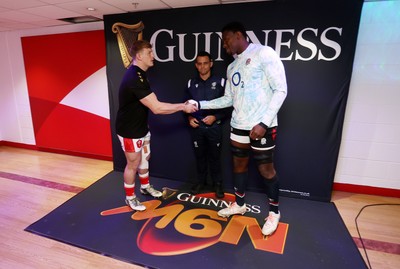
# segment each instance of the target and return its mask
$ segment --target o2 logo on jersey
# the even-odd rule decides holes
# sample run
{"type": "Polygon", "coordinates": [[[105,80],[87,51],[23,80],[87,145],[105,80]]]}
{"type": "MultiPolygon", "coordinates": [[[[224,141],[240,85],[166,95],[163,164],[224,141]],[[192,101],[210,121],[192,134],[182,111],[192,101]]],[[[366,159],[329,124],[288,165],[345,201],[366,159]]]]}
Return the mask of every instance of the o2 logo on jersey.
{"type": "Polygon", "coordinates": [[[241,88],[244,88],[244,81],[241,80],[241,76],[239,72],[235,72],[232,76],[232,84],[237,87],[238,86],[240,85],[241,88]]]}
{"type": "Polygon", "coordinates": [[[232,82],[234,86],[238,86],[240,84],[241,80],[241,76],[239,72],[235,72],[232,76],[232,82]]]}

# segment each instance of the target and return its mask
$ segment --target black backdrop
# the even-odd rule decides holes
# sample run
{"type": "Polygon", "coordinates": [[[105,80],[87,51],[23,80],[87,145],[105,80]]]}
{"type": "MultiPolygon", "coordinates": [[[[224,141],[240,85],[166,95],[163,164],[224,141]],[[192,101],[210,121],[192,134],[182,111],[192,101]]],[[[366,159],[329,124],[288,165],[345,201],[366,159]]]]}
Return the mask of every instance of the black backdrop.
{"type": "MultiPolygon", "coordinates": [[[[363,0],[309,1],[286,1],[271,1],[240,4],[219,5],[107,15],[104,19],[107,57],[107,74],[109,93],[114,166],[115,170],[122,171],[125,165],[125,159],[115,132],[114,122],[118,104],[118,88],[125,70],[121,58],[115,34],[110,30],[116,21],[134,25],[140,21],[144,23],[143,38],[152,41],[156,57],[155,66],[148,70],[150,83],[159,100],[167,102],[182,102],[184,89],[188,79],[196,74],[193,61],[197,51],[205,49],[210,51],[216,60],[213,72],[225,76],[225,69],[232,59],[225,54],[220,38],[220,29],[230,21],[241,21],[245,26],[252,42],[266,44],[276,49],[284,63],[288,85],[288,95],[278,117],[279,123],[275,164],[280,177],[280,187],[281,195],[324,201],[330,201],[332,187],[340,144],[345,110],[352,71],[353,62],[362,4],[363,0]]],[[[150,115],[149,123],[152,135],[150,171],[150,175],[177,180],[182,182],[191,181],[194,176],[195,162],[186,122],[182,112],[169,115],[150,115]]],[[[232,167],[229,146],[229,121],[225,125],[222,163],[223,167],[223,179],[227,188],[232,186],[232,167]]],[[[261,191],[262,185],[254,163],[250,163],[249,190],[261,191]]]]}

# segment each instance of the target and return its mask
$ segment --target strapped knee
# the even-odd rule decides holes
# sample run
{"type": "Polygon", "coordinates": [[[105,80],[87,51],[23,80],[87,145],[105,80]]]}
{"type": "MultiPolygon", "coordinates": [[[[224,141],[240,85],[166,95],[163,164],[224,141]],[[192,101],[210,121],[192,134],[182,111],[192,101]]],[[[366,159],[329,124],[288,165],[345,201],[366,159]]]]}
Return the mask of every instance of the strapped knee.
{"type": "Polygon", "coordinates": [[[138,169],[143,170],[148,170],[149,168],[149,164],[148,160],[144,159],[142,159],[138,167],[138,169]]]}
{"type": "Polygon", "coordinates": [[[249,156],[249,154],[250,150],[248,149],[239,148],[234,146],[231,146],[231,149],[233,156],[240,158],[250,157],[249,156]]]}
{"type": "Polygon", "coordinates": [[[145,145],[142,150],[141,152],[142,156],[141,157],[141,161],[138,168],[144,170],[149,168],[150,149],[151,148],[147,145],[145,145]]]}
{"type": "Polygon", "coordinates": [[[273,150],[268,150],[266,151],[254,151],[253,154],[255,160],[258,166],[259,165],[268,163],[272,163],[273,162],[273,158],[274,154],[273,155],[273,150]]]}

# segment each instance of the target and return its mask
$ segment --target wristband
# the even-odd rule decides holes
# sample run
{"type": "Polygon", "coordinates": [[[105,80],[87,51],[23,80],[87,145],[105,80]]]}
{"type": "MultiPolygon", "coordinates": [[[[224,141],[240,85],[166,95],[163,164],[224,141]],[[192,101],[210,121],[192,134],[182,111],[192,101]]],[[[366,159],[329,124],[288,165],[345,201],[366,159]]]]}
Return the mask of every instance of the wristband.
{"type": "Polygon", "coordinates": [[[262,122],[261,122],[258,124],[266,130],[268,129],[268,126],[266,125],[262,122]]]}

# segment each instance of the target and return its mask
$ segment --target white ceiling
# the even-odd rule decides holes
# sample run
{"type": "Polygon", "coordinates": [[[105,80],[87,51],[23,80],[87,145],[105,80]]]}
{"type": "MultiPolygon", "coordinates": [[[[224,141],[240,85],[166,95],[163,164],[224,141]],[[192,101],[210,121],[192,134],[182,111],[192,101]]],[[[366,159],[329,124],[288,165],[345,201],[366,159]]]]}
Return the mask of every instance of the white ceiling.
{"type": "Polygon", "coordinates": [[[168,9],[194,6],[215,5],[243,2],[258,2],[264,0],[0,0],[0,32],[47,27],[70,24],[72,23],[59,20],[61,19],[85,17],[89,16],[101,19],[107,14],[115,14],[129,12],[135,12],[147,10],[168,9]],[[88,8],[93,8],[93,11],[88,10],[88,8]]]}

